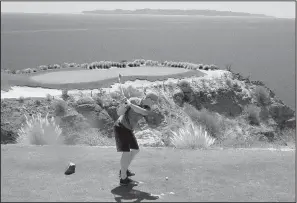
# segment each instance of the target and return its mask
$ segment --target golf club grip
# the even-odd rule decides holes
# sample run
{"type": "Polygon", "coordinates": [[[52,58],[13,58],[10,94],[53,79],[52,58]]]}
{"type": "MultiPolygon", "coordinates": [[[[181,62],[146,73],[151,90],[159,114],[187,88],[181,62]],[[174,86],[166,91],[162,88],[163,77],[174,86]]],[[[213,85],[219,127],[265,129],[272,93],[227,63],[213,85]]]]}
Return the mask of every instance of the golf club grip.
{"type": "Polygon", "coordinates": [[[123,91],[121,79],[121,75],[119,73],[118,79],[120,84],[120,88],[123,96],[127,99],[125,96],[123,91]]]}

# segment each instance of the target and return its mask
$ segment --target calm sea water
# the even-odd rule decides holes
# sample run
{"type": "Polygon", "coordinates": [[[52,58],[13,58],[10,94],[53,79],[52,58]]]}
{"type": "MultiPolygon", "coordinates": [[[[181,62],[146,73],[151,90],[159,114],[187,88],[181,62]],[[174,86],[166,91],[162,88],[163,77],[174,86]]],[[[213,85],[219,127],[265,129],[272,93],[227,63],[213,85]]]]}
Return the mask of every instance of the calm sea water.
{"type": "Polygon", "coordinates": [[[14,14],[1,14],[1,68],[16,69],[30,68],[45,64],[72,62],[80,63],[107,60],[117,61],[124,60],[131,60],[141,58],[161,61],[165,60],[180,61],[208,64],[215,64],[224,68],[226,64],[232,64],[232,68],[246,76],[251,75],[251,79],[264,81],[276,94],[281,99],[291,107],[295,107],[295,20],[279,19],[241,18],[182,16],[138,16],[128,15],[124,16],[110,15],[68,15],[14,14]]]}

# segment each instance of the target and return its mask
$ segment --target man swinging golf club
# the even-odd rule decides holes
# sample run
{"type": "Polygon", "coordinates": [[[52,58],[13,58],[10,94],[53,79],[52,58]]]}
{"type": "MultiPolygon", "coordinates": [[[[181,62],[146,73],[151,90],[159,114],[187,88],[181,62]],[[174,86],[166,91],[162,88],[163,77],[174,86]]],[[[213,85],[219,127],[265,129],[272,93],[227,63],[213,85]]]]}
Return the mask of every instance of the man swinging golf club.
{"type": "Polygon", "coordinates": [[[114,128],[115,138],[117,150],[118,152],[122,152],[120,163],[121,167],[119,174],[120,178],[120,185],[127,185],[133,181],[128,177],[136,175],[129,170],[128,169],[136,154],[139,152],[139,147],[135,136],[133,132],[134,129],[137,125],[140,119],[145,116],[149,116],[152,105],[158,100],[158,96],[153,93],[147,93],[142,99],[138,98],[131,98],[129,99],[125,98],[126,105],[124,105],[118,109],[118,113],[120,116],[115,123],[114,128]]]}

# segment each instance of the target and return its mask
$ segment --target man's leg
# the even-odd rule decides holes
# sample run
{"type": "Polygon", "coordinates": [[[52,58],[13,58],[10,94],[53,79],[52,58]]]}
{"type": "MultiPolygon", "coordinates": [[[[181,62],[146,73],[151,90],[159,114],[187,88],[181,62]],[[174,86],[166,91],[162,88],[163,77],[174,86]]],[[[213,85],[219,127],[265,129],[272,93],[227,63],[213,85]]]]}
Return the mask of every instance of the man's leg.
{"type": "MultiPolygon", "coordinates": [[[[137,153],[138,155],[139,151],[139,148],[137,140],[133,132],[131,132],[131,137],[130,146],[131,154],[130,156],[128,168],[135,157],[137,153]]],[[[135,175],[134,173],[131,174],[135,175]]]]}
{"type": "MultiPolygon", "coordinates": [[[[115,132],[116,147],[118,152],[122,152],[122,154],[120,162],[121,171],[125,171],[124,173],[120,173],[120,178],[124,180],[125,179],[127,178],[127,170],[130,162],[131,152],[129,148],[129,144],[128,139],[129,141],[129,135],[127,138],[127,130],[124,128],[120,126],[115,126],[114,130],[115,132]]],[[[129,134],[129,131],[128,132],[129,134]]]]}
{"type": "Polygon", "coordinates": [[[121,179],[126,179],[127,177],[127,170],[131,161],[130,162],[131,156],[131,152],[123,152],[122,155],[120,163],[121,163],[121,179]]]}
{"type": "Polygon", "coordinates": [[[130,160],[129,158],[128,169],[133,159],[135,158],[136,154],[140,153],[139,152],[139,149],[131,149],[130,160]]]}

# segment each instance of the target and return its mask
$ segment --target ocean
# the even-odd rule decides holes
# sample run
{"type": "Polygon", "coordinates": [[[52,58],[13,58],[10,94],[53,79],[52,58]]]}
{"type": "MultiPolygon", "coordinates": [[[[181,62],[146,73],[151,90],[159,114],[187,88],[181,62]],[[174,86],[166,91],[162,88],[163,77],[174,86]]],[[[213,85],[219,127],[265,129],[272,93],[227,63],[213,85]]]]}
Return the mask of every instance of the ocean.
{"type": "Polygon", "coordinates": [[[5,14],[1,13],[1,68],[15,69],[34,68],[41,65],[69,62],[82,63],[105,60],[115,61],[139,59],[148,59],[160,61],[185,61],[206,64],[215,64],[224,69],[227,64],[231,64],[233,70],[251,78],[253,80],[262,80],[286,104],[295,109],[295,19],[289,19],[230,17],[173,16],[131,15],[104,15],[82,14],[5,14]]]}

